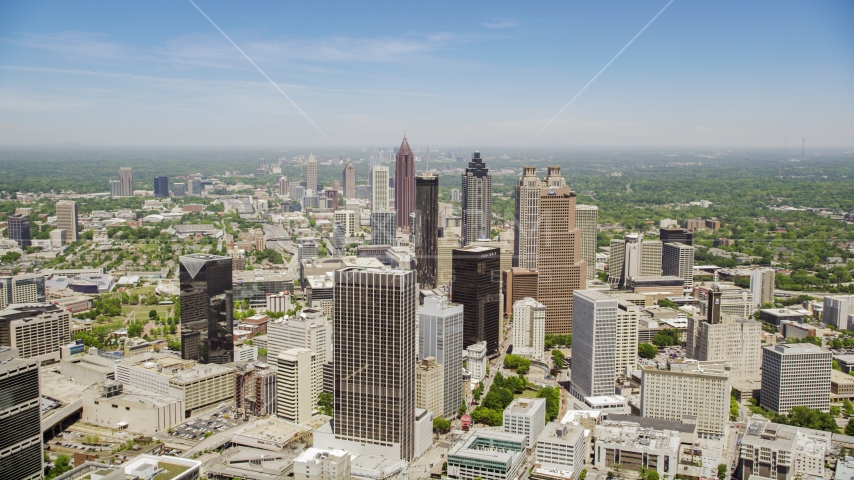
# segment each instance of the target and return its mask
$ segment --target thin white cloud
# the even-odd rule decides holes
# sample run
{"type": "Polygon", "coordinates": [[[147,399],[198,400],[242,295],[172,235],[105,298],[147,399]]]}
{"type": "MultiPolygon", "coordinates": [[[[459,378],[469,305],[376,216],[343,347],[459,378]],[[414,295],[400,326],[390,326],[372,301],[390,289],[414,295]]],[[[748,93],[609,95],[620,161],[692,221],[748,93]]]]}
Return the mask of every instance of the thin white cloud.
{"type": "Polygon", "coordinates": [[[496,29],[511,28],[517,26],[518,22],[516,20],[509,18],[504,19],[493,19],[492,21],[486,22],[482,25],[487,28],[496,29]]]}
{"type": "Polygon", "coordinates": [[[121,44],[113,42],[107,40],[107,35],[99,33],[75,31],[67,31],[50,34],[23,34],[16,38],[3,38],[2,42],[25,48],[48,51],[69,56],[105,59],[114,59],[127,58],[132,50],[121,44]]]}
{"type": "MultiPolygon", "coordinates": [[[[411,56],[438,52],[481,38],[476,34],[459,34],[451,32],[435,32],[431,33],[411,33],[400,36],[360,37],[332,35],[313,38],[299,37],[282,37],[267,39],[240,41],[248,54],[258,61],[279,64],[296,61],[306,63],[372,62],[377,63],[401,62],[411,56]]],[[[17,37],[4,37],[0,42],[24,48],[45,51],[68,57],[108,60],[119,59],[204,67],[232,69],[245,69],[243,60],[232,47],[213,34],[190,34],[166,39],[162,45],[152,48],[141,48],[110,41],[107,35],[93,32],[68,31],[51,34],[24,34],[17,37]]]]}

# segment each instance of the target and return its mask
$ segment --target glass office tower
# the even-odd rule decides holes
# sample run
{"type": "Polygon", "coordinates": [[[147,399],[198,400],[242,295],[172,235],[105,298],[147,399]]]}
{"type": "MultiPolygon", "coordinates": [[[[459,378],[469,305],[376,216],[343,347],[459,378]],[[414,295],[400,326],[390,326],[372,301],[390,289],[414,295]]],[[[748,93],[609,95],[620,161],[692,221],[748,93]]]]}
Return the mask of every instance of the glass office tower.
{"type": "Polygon", "coordinates": [[[211,363],[222,364],[232,362],[234,349],[233,334],[232,258],[223,256],[203,254],[193,254],[180,257],[180,313],[182,332],[182,358],[196,360],[202,363],[211,363]]]}

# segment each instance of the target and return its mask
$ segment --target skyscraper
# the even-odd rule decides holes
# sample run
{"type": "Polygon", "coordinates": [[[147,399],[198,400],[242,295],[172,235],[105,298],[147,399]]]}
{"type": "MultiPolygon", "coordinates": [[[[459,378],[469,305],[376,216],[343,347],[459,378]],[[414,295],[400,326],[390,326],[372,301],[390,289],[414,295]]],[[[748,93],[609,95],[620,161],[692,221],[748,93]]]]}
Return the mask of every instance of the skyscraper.
{"type": "Polygon", "coordinates": [[[491,225],[491,175],[483,162],[479,151],[474,151],[472,159],[462,176],[462,244],[465,247],[482,237],[489,238],[491,225]]]}
{"type": "Polygon", "coordinates": [[[761,386],[759,406],[785,416],[793,407],[802,406],[826,412],[830,409],[830,393],[833,353],[813,344],[785,344],[765,347],[763,351],[762,374],[761,386]]]}
{"type": "Polygon", "coordinates": [[[660,276],[662,273],[662,244],[660,240],[647,240],[642,241],[641,248],[641,265],[640,276],[660,276]]]}
{"type": "Polygon", "coordinates": [[[78,216],[77,205],[75,201],[67,200],[61,200],[56,202],[57,229],[65,229],[66,242],[73,242],[78,240],[78,216]]]}
{"type": "Polygon", "coordinates": [[[576,227],[581,230],[581,259],[587,263],[586,276],[587,280],[592,280],[596,279],[596,261],[597,243],[598,221],[598,207],[591,205],[576,205],[575,213],[576,223],[576,227]]]}
{"type": "Polygon", "coordinates": [[[166,176],[155,176],[154,179],[154,197],[169,197],[169,178],[166,176]]]}
{"type": "Polygon", "coordinates": [[[120,179],[120,196],[128,197],[133,195],[133,182],[132,167],[121,167],[119,171],[120,179]]]}
{"type": "Polygon", "coordinates": [[[571,395],[580,400],[588,396],[596,396],[613,395],[615,391],[616,369],[616,348],[618,300],[599,291],[587,290],[575,290],[573,294],[575,308],[573,342],[571,395]]]}
{"type": "Polygon", "coordinates": [[[384,210],[380,211],[371,211],[371,245],[385,245],[396,246],[396,212],[392,210],[384,210]]]}
{"type": "Polygon", "coordinates": [[[669,242],[672,243],[681,243],[689,246],[693,244],[693,234],[692,230],[681,228],[662,228],[659,230],[660,236],[660,240],[665,243],[669,242]]]}
{"type": "Polygon", "coordinates": [[[380,211],[389,210],[389,170],[387,166],[376,166],[371,169],[371,211],[380,211]]]}
{"type": "Polygon", "coordinates": [[[289,187],[288,180],[286,176],[281,176],[283,177],[280,177],[278,182],[279,190],[279,195],[281,196],[285,196],[289,194],[289,187]]]}
{"type": "Polygon", "coordinates": [[[415,212],[414,235],[416,266],[419,283],[422,289],[431,289],[437,287],[438,251],[438,177],[433,175],[422,175],[415,178],[415,212]]]}
{"type": "Polygon", "coordinates": [[[408,229],[410,216],[415,210],[415,157],[409,145],[405,135],[395,157],[395,180],[394,205],[397,212],[397,228],[408,229]]]}
{"type": "Polygon", "coordinates": [[[663,243],[662,258],[662,274],[668,276],[676,276],[684,279],[684,285],[687,289],[693,287],[694,248],[690,245],[682,243],[663,243]]]}
{"type": "Polygon", "coordinates": [[[610,255],[608,267],[608,280],[613,288],[624,287],[628,278],[642,276],[660,276],[662,269],[662,244],[660,240],[645,240],[642,233],[638,234],[628,234],[622,239],[612,239],[610,246],[610,255]]]}
{"type": "MultiPolygon", "coordinates": [[[[575,210],[576,196],[568,186],[543,187],[540,191],[539,224],[537,232],[537,252],[538,287],[537,300],[546,306],[546,333],[555,334],[571,334],[573,318],[573,291],[586,289],[586,263],[581,260],[581,232],[575,225],[575,210]]],[[[559,167],[549,167],[550,179],[559,178],[559,167]]]]}
{"type": "Polygon", "coordinates": [[[173,192],[175,197],[181,197],[185,196],[186,192],[186,183],[181,182],[179,183],[174,183],[173,186],[173,192]]]}
{"type": "Polygon", "coordinates": [[[356,198],[356,177],[355,168],[352,164],[348,162],[344,168],[342,173],[344,190],[343,191],[343,195],[345,199],[352,199],[356,198]]]}
{"type": "Polygon", "coordinates": [[[536,175],[536,166],[524,166],[522,175],[516,186],[515,204],[514,257],[513,266],[532,269],[536,268],[537,236],[540,190],[545,185],[536,175]]]}
{"type": "Polygon", "coordinates": [[[419,358],[435,357],[438,364],[442,365],[444,370],[443,378],[444,382],[443,391],[444,399],[442,411],[433,412],[435,415],[449,418],[455,415],[463,401],[462,394],[462,367],[464,309],[462,305],[450,302],[446,296],[442,295],[425,296],[423,306],[418,310],[419,342],[418,348],[419,358]]]}
{"type": "Polygon", "coordinates": [[[336,439],[349,443],[369,444],[398,453],[397,458],[411,460],[415,454],[416,344],[416,326],[417,287],[415,271],[371,269],[351,267],[334,271],[334,293],[333,342],[335,346],[334,379],[334,410],[333,433],[336,439]]]}
{"type": "Polygon", "coordinates": [[[181,304],[180,314],[182,331],[182,358],[197,360],[203,363],[225,364],[233,361],[233,332],[232,261],[231,257],[203,254],[191,254],[179,257],[180,296],[181,304]]]}
{"type": "Polygon", "coordinates": [[[109,182],[110,194],[111,197],[120,197],[122,196],[121,191],[121,182],[118,180],[110,180],[109,182]]]}
{"type": "Polygon", "coordinates": [[[0,438],[0,478],[9,479],[39,480],[43,478],[43,462],[41,422],[39,364],[39,360],[17,358],[16,348],[0,347],[0,393],[0,416],[3,434],[0,438]]]}
{"type": "Polygon", "coordinates": [[[278,354],[276,358],[277,370],[276,374],[277,406],[276,415],[280,418],[295,423],[304,423],[310,421],[312,417],[312,411],[317,399],[314,395],[318,388],[319,379],[316,373],[316,353],[307,348],[298,347],[286,350],[278,354]]]}
{"type": "Polygon", "coordinates": [[[537,360],[543,360],[544,347],[546,306],[529,297],[515,302],[513,306],[513,353],[537,360]]]}
{"type": "Polygon", "coordinates": [[[9,239],[17,242],[20,248],[25,249],[31,245],[30,226],[30,220],[28,215],[14,214],[8,218],[7,231],[9,239]]]}
{"type": "Polygon", "coordinates": [[[464,347],[486,340],[488,354],[498,353],[500,337],[500,249],[477,246],[470,246],[453,250],[453,270],[451,292],[451,301],[464,305],[464,330],[463,343],[464,347]]]}
{"type": "Polygon", "coordinates": [[[305,164],[306,170],[306,188],[313,192],[317,193],[318,189],[317,170],[317,161],[313,155],[314,154],[310,154],[309,158],[307,159],[305,164]]]}
{"type": "Polygon", "coordinates": [[[765,303],[774,301],[775,271],[773,268],[760,268],[752,271],[750,277],[750,290],[753,297],[754,306],[758,308],[765,303]]]}

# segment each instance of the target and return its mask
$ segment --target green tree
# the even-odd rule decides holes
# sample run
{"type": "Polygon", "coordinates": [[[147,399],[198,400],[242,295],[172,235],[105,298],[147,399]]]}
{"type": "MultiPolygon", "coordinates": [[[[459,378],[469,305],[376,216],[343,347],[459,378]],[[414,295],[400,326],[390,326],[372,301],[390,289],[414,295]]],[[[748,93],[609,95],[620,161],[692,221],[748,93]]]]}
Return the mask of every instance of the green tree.
{"type": "Polygon", "coordinates": [[[552,421],[556,419],[559,413],[561,392],[559,387],[544,387],[539,390],[537,394],[537,398],[546,398],[546,407],[547,421],[552,421]]]}
{"type": "Polygon", "coordinates": [[[448,433],[451,428],[451,422],[445,419],[437,417],[433,419],[433,429],[439,433],[448,433]]]}
{"type": "Polygon", "coordinates": [[[657,356],[658,352],[658,348],[648,343],[640,343],[638,346],[638,353],[641,358],[649,359],[653,359],[657,356]]]}
{"type": "Polygon", "coordinates": [[[556,349],[552,351],[552,357],[553,365],[558,368],[563,368],[564,364],[565,356],[562,351],[556,349]]]}
{"type": "Polygon", "coordinates": [[[127,327],[127,337],[138,337],[142,334],[143,330],[143,325],[139,323],[133,323],[127,327]]]}
{"type": "Polygon", "coordinates": [[[72,469],[71,462],[71,458],[64,454],[60,454],[54,461],[53,467],[50,470],[47,477],[48,479],[52,479],[72,469]]]}
{"type": "Polygon", "coordinates": [[[846,426],[844,430],[844,433],[849,436],[854,436],[854,421],[850,421],[846,426]]]}
{"type": "Polygon", "coordinates": [[[148,316],[149,318],[153,320],[154,319],[157,317],[157,311],[153,309],[149,311],[148,316]]]}
{"type": "Polygon", "coordinates": [[[465,403],[463,401],[460,406],[458,410],[458,414],[460,417],[466,413],[467,411],[467,407],[465,403]]]}
{"type": "Polygon", "coordinates": [[[717,468],[717,476],[719,480],[724,480],[726,477],[728,473],[728,469],[726,464],[719,464],[717,468]]]}
{"type": "Polygon", "coordinates": [[[845,414],[849,416],[854,415],[854,404],[847,398],[843,400],[843,410],[845,414]]]}
{"type": "Polygon", "coordinates": [[[318,400],[318,404],[321,408],[324,415],[332,416],[333,412],[333,402],[334,398],[332,393],[324,392],[319,395],[318,400]]]}
{"type": "Polygon", "coordinates": [[[579,476],[579,480],[585,480],[585,479],[587,475],[587,470],[585,469],[583,469],[580,474],[579,476]]]}
{"type": "Polygon", "coordinates": [[[259,348],[258,351],[258,356],[262,356],[266,357],[268,354],[268,350],[264,348],[259,348]]]}

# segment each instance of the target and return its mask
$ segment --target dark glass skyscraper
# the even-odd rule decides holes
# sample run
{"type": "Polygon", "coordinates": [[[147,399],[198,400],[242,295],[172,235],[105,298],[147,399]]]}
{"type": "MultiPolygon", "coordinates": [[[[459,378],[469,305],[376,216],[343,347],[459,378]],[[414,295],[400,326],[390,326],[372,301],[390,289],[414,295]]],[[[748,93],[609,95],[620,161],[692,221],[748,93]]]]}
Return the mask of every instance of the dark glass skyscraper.
{"type": "Polygon", "coordinates": [[[167,176],[158,176],[154,178],[154,197],[169,197],[169,180],[167,176]]]}
{"type": "Polygon", "coordinates": [[[452,264],[453,274],[451,290],[451,301],[464,305],[463,348],[482,341],[487,341],[487,354],[498,353],[500,333],[500,249],[476,245],[452,250],[452,264]]]}
{"type": "Polygon", "coordinates": [[[28,215],[15,214],[9,217],[7,228],[9,239],[16,241],[21,249],[25,249],[31,245],[30,228],[30,220],[28,215]]]}
{"type": "Polygon", "coordinates": [[[232,258],[223,256],[202,254],[192,254],[179,257],[180,271],[180,313],[182,332],[182,358],[196,360],[202,363],[225,364],[233,361],[233,327],[232,258]]]}
{"type": "Polygon", "coordinates": [[[660,241],[663,243],[681,243],[689,246],[693,244],[693,231],[685,228],[660,228],[660,241]]]}
{"type": "Polygon", "coordinates": [[[438,177],[433,175],[422,175],[415,178],[416,187],[414,237],[417,275],[421,288],[434,289],[437,285],[438,255],[438,177]]]}
{"type": "Polygon", "coordinates": [[[39,366],[39,360],[17,358],[17,351],[3,346],[0,350],[0,413],[0,429],[3,433],[0,440],[0,478],[33,480],[42,478],[43,470],[42,459],[43,451],[41,424],[39,366]]]}

